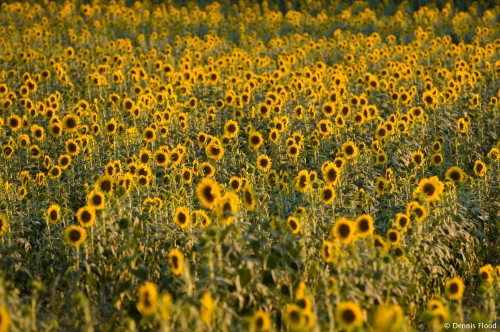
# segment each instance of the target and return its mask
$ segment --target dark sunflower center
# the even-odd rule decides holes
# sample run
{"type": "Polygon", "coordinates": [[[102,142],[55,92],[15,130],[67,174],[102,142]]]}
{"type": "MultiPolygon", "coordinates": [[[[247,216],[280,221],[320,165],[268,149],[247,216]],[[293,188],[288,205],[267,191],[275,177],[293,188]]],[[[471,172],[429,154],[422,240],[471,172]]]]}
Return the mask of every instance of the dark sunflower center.
{"type": "Polygon", "coordinates": [[[391,242],[395,242],[398,240],[398,236],[397,233],[393,232],[392,232],[389,234],[389,238],[391,242]]]}
{"type": "Polygon", "coordinates": [[[323,193],[323,197],[325,200],[329,200],[332,196],[332,191],[329,189],[325,190],[323,193]]]}
{"type": "Polygon", "coordinates": [[[450,173],[450,178],[455,181],[458,181],[460,178],[460,173],[458,171],[454,171],[450,173]]]}
{"type": "Polygon", "coordinates": [[[207,201],[211,202],[215,201],[215,198],[213,194],[212,193],[212,188],[209,186],[207,186],[203,188],[202,192],[203,196],[207,201]]]}
{"type": "Polygon", "coordinates": [[[348,238],[350,236],[351,232],[351,228],[346,224],[342,224],[339,228],[339,233],[342,238],[348,238]]]}
{"type": "Polygon", "coordinates": [[[426,183],[423,188],[423,191],[426,195],[431,196],[435,193],[436,189],[434,185],[431,183],[426,183]]]}
{"type": "Polygon", "coordinates": [[[348,309],[343,311],[341,316],[343,321],[349,324],[353,323],[355,321],[356,317],[355,313],[352,310],[348,309]]]}
{"type": "Polygon", "coordinates": [[[456,283],[452,283],[449,287],[449,292],[452,294],[456,294],[458,292],[459,288],[458,284],[456,283]]]}
{"type": "Polygon", "coordinates": [[[84,211],[81,216],[81,220],[85,223],[86,223],[90,222],[91,218],[91,216],[90,212],[86,211],[84,211]]]}
{"type": "Polygon", "coordinates": [[[81,236],[80,232],[77,230],[71,230],[69,233],[69,237],[72,242],[76,242],[80,240],[81,236]]]}
{"type": "Polygon", "coordinates": [[[358,229],[362,232],[367,232],[369,229],[369,223],[367,219],[363,219],[358,222],[358,229]]]}

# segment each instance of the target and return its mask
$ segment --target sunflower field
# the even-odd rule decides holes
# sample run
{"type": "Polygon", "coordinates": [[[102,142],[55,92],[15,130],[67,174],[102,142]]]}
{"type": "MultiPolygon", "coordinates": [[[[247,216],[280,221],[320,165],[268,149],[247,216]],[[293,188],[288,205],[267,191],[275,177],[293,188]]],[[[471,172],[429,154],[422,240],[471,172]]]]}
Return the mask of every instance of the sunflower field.
{"type": "Polygon", "coordinates": [[[0,331],[441,331],[450,327],[496,331],[500,324],[500,6],[483,0],[463,7],[451,2],[416,7],[415,2],[314,0],[275,1],[127,1],[123,0],[2,2],[0,19],[0,331]]]}

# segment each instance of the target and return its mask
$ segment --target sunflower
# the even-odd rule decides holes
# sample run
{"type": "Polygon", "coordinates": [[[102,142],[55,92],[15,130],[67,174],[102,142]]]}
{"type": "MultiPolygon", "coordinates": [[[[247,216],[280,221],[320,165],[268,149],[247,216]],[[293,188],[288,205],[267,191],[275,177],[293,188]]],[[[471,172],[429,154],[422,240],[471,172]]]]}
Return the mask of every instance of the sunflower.
{"type": "Polygon", "coordinates": [[[424,91],[422,98],[424,103],[427,108],[433,108],[437,105],[437,101],[435,97],[432,93],[431,91],[426,91],[425,93],[424,91]]]}
{"type": "Polygon", "coordinates": [[[51,122],[49,126],[49,130],[50,134],[54,137],[58,137],[62,135],[62,128],[60,123],[56,122],[51,122]]]}
{"type": "Polygon", "coordinates": [[[288,217],[287,222],[292,232],[292,234],[296,234],[301,231],[301,226],[299,221],[298,218],[294,217],[288,217]]]}
{"type": "Polygon", "coordinates": [[[336,128],[341,128],[345,127],[346,123],[344,117],[340,114],[336,116],[335,119],[336,128]]]}
{"type": "Polygon", "coordinates": [[[395,304],[391,305],[387,305],[383,304],[378,306],[376,312],[374,316],[374,320],[373,325],[374,331],[394,331],[401,330],[405,317],[402,309],[399,305],[395,304]]]}
{"type": "Polygon", "coordinates": [[[7,231],[7,229],[9,225],[7,218],[4,214],[0,214],[0,236],[3,236],[7,231]]]}
{"type": "Polygon", "coordinates": [[[61,208],[57,205],[53,204],[47,209],[46,221],[51,224],[56,224],[57,222],[60,218],[61,217],[60,212],[61,208]]]}
{"type": "Polygon", "coordinates": [[[151,128],[152,127],[148,127],[143,130],[142,137],[143,141],[144,141],[147,143],[151,143],[155,141],[156,139],[156,133],[155,129],[151,128]]]}
{"type": "Polygon", "coordinates": [[[285,307],[284,315],[284,319],[286,323],[290,330],[295,331],[300,331],[304,330],[306,323],[306,319],[303,310],[296,304],[290,304],[285,307]]]}
{"type": "Polygon", "coordinates": [[[338,258],[338,251],[340,250],[337,245],[333,242],[329,241],[323,241],[321,249],[321,255],[323,259],[326,263],[336,263],[338,258]]]}
{"type": "Polygon", "coordinates": [[[14,114],[11,114],[7,119],[7,124],[8,126],[13,132],[18,130],[21,129],[22,125],[22,120],[18,115],[14,114]]]}
{"type": "Polygon", "coordinates": [[[237,136],[238,135],[239,127],[237,122],[233,120],[228,120],[224,126],[224,132],[229,138],[233,138],[237,136]]]}
{"type": "Polygon", "coordinates": [[[148,164],[152,157],[152,153],[150,150],[146,149],[141,149],[139,153],[139,161],[143,164],[148,164]]]}
{"type": "Polygon", "coordinates": [[[305,108],[301,105],[297,105],[294,109],[294,115],[297,120],[302,120],[305,112],[304,109],[305,108]]]}
{"type": "Polygon", "coordinates": [[[97,190],[92,190],[94,191],[90,192],[87,198],[88,205],[92,208],[96,210],[101,210],[104,208],[105,204],[105,197],[103,193],[97,190]]]}
{"type": "Polygon", "coordinates": [[[45,138],[45,129],[42,127],[35,124],[31,126],[30,130],[33,138],[38,141],[43,141],[45,138]]]}
{"type": "Polygon", "coordinates": [[[107,135],[112,135],[116,133],[117,127],[117,123],[115,119],[113,118],[111,118],[105,125],[105,131],[107,135]]]}
{"type": "Polygon", "coordinates": [[[451,167],[446,171],[445,178],[453,182],[464,182],[465,180],[466,175],[464,171],[459,167],[458,166],[454,166],[452,167],[451,167]]]}
{"type": "Polygon", "coordinates": [[[437,176],[434,176],[430,178],[425,178],[420,181],[417,190],[413,194],[421,194],[427,201],[431,201],[438,200],[440,195],[443,191],[445,185],[439,180],[437,176]]]}
{"type": "Polygon", "coordinates": [[[232,190],[235,192],[239,191],[241,189],[242,183],[242,179],[239,177],[234,176],[232,177],[231,177],[228,183],[229,186],[231,190],[232,190]]]}
{"type": "Polygon", "coordinates": [[[225,151],[222,145],[219,141],[214,139],[212,142],[205,147],[205,151],[208,158],[219,160],[219,159],[223,158],[225,151]]]}
{"type": "Polygon", "coordinates": [[[347,142],[343,144],[341,149],[343,153],[345,158],[349,160],[350,159],[352,159],[356,157],[358,153],[358,149],[356,145],[352,142],[347,142]]]}
{"type": "Polygon", "coordinates": [[[416,151],[418,152],[413,152],[411,155],[411,160],[415,165],[418,168],[423,165],[424,161],[425,161],[423,153],[420,151],[416,151]]]}
{"type": "Polygon", "coordinates": [[[216,204],[216,208],[215,208],[218,221],[226,226],[228,226],[231,222],[238,214],[238,208],[239,200],[235,193],[229,192],[222,197],[217,200],[216,204]]]}
{"type": "Polygon", "coordinates": [[[342,302],[337,306],[335,314],[336,320],[341,328],[350,331],[362,325],[364,320],[364,316],[361,307],[355,303],[351,302],[342,302]]]}
{"type": "Polygon", "coordinates": [[[169,156],[167,152],[166,153],[163,149],[159,149],[154,153],[153,158],[154,160],[156,165],[162,167],[167,165],[169,161],[169,156]]]}
{"type": "Polygon", "coordinates": [[[340,170],[336,165],[335,163],[328,163],[327,165],[322,171],[324,181],[329,185],[336,185],[340,176],[340,170]]]}
{"type": "Polygon", "coordinates": [[[58,163],[61,169],[63,170],[69,167],[71,163],[72,159],[70,155],[68,154],[64,154],[58,157],[58,163]]]}
{"type": "MultiPolygon", "coordinates": [[[[29,153],[30,157],[37,159],[41,157],[42,156],[42,152],[39,146],[37,145],[31,145],[29,149],[29,153]]],[[[61,167],[62,169],[62,166],[61,167]]]]}
{"type": "Polygon", "coordinates": [[[331,121],[329,120],[320,120],[317,125],[319,133],[324,137],[326,137],[332,134],[333,132],[333,125],[331,121]]]}
{"type": "Polygon", "coordinates": [[[147,282],[141,286],[138,291],[139,295],[139,299],[137,304],[137,308],[140,313],[145,316],[151,315],[155,313],[158,307],[158,294],[156,286],[153,283],[147,282]]]}
{"type": "Polygon", "coordinates": [[[322,112],[325,116],[329,118],[330,117],[334,115],[335,111],[335,107],[333,103],[331,102],[326,102],[322,107],[322,112]]]}
{"type": "Polygon", "coordinates": [[[381,248],[380,249],[382,253],[386,253],[388,249],[388,245],[385,241],[383,237],[379,235],[375,235],[373,238],[373,243],[374,247],[379,248],[381,248]]]}
{"type": "Polygon", "coordinates": [[[476,160],[473,169],[475,174],[479,177],[484,177],[486,173],[487,169],[487,168],[484,162],[480,160],[476,160]]]}
{"type": "Polygon", "coordinates": [[[401,231],[406,232],[410,224],[410,219],[408,215],[402,213],[398,213],[395,218],[394,225],[395,223],[396,228],[400,229],[401,231]]]}
{"type": "Polygon", "coordinates": [[[309,172],[306,170],[300,170],[295,180],[294,187],[297,191],[305,193],[309,190],[309,172]]]}
{"type": "Polygon", "coordinates": [[[460,133],[466,133],[468,129],[469,123],[463,118],[459,118],[457,122],[457,131],[460,133]]]}
{"type": "Polygon", "coordinates": [[[342,243],[347,245],[353,242],[355,234],[354,233],[355,229],[352,221],[346,218],[340,217],[336,222],[332,229],[331,233],[331,237],[338,242],[342,243]]]}
{"type": "Polygon", "coordinates": [[[86,228],[94,225],[96,218],[96,214],[94,209],[88,206],[84,206],[77,211],[76,217],[81,226],[86,228]]]}
{"type": "Polygon", "coordinates": [[[171,268],[174,275],[179,275],[182,273],[183,269],[183,256],[181,252],[181,251],[176,248],[175,248],[170,251],[169,256],[168,263],[171,268]]]}
{"type": "Polygon", "coordinates": [[[378,177],[375,184],[375,189],[378,195],[383,195],[385,191],[385,190],[388,186],[389,182],[384,178],[386,177],[378,177]]]}
{"type": "Polygon", "coordinates": [[[401,239],[401,235],[398,231],[393,229],[389,229],[387,232],[387,238],[391,245],[395,246],[398,245],[401,239]]]}
{"type": "Polygon", "coordinates": [[[243,190],[243,202],[247,210],[252,211],[255,209],[256,205],[256,200],[255,195],[253,191],[253,189],[250,185],[246,185],[243,190]]]}
{"type": "Polygon", "coordinates": [[[190,215],[189,211],[186,207],[182,206],[178,206],[175,212],[174,219],[174,221],[179,227],[183,229],[189,226],[190,224],[190,215]]]}
{"type": "Polygon", "coordinates": [[[19,147],[26,149],[29,146],[30,142],[30,137],[26,134],[20,134],[18,137],[18,143],[19,147]]]}
{"type": "Polygon", "coordinates": [[[197,210],[193,212],[192,216],[193,222],[195,225],[200,224],[202,228],[206,228],[207,227],[211,224],[211,220],[207,213],[203,210],[197,210]]]}
{"type": "Polygon", "coordinates": [[[170,317],[170,313],[172,306],[172,296],[168,293],[166,293],[161,296],[160,301],[160,312],[161,318],[165,321],[169,319],[170,317]]]}
{"type": "Polygon", "coordinates": [[[72,139],[70,139],[65,142],[66,151],[70,156],[76,156],[80,151],[80,147],[78,143],[74,140],[72,139]]]}
{"type": "Polygon", "coordinates": [[[209,178],[214,176],[216,171],[215,167],[211,164],[208,162],[204,162],[199,165],[199,167],[200,173],[205,177],[209,178]]]}
{"type": "Polygon", "coordinates": [[[216,200],[221,197],[219,186],[215,181],[210,178],[205,178],[197,185],[196,191],[198,198],[204,207],[211,210],[215,207],[216,200]]]}
{"type": "Polygon", "coordinates": [[[202,297],[200,307],[200,317],[202,321],[206,324],[210,324],[211,320],[212,320],[212,316],[214,309],[214,302],[211,294],[209,291],[205,291],[202,297]]]}
{"type": "Polygon", "coordinates": [[[0,305],[0,332],[6,332],[9,330],[10,322],[11,322],[9,313],[3,305],[0,305]]]}
{"type": "Polygon", "coordinates": [[[385,138],[388,134],[387,128],[383,125],[381,125],[376,129],[375,134],[376,138],[379,139],[385,138]]]}
{"type": "Polygon", "coordinates": [[[268,315],[265,311],[261,310],[257,310],[254,314],[252,318],[250,329],[253,332],[266,332],[270,330],[270,326],[271,324],[270,319],[268,315]]]}
{"type": "Polygon", "coordinates": [[[436,299],[431,299],[427,304],[427,306],[428,310],[432,311],[440,309],[444,309],[444,305],[443,304],[440,300],[436,299]]]}
{"type": "Polygon", "coordinates": [[[200,146],[205,146],[205,145],[207,142],[210,135],[204,132],[199,132],[197,135],[197,141],[200,146]]]}
{"type": "Polygon", "coordinates": [[[383,165],[387,163],[388,159],[387,153],[384,150],[380,149],[375,156],[375,164],[378,165],[383,165]]]}
{"type": "Polygon", "coordinates": [[[17,191],[17,197],[20,201],[21,200],[26,197],[27,193],[27,189],[26,186],[23,185],[19,187],[17,191]]]}
{"type": "Polygon", "coordinates": [[[288,146],[287,147],[287,152],[288,156],[295,160],[296,160],[300,152],[300,146],[296,144],[292,144],[288,146]]]}
{"type": "Polygon", "coordinates": [[[86,240],[87,236],[85,229],[80,226],[74,225],[67,227],[64,232],[64,240],[66,244],[76,247],[79,246],[86,240]]]}
{"type": "Polygon", "coordinates": [[[359,216],[358,216],[355,221],[356,229],[356,236],[359,238],[365,238],[373,234],[374,230],[374,222],[373,217],[367,214],[363,214],[359,216]]]}
{"type": "Polygon", "coordinates": [[[262,154],[258,156],[257,161],[257,166],[261,171],[265,172],[269,171],[272,165],[271,159],[266,155],[264,154],[262,154]]]}
{"type": "Polygon", "coordinates": [[[73,114],[66,114],[63,118],[62,122],[63,126],[64,129],[69,132],[76,132],[80,123],[80,118],[77,116],[73,114]]]}
{"type": "Polygon", "coordinates": [[[490,264],[489,264],[482,266],[479,270],[479,275],[482,281],[486,283],[490,284],[493,282],[493,278],[492,274],[493,270],[493,266],[490,264]]]}
{"type": "Polygon", "coordinates": [[[445,285],[445,293],[448,299],[453,300],[458,300],[462,298],[463,296],[464,290],[464,286],[463,282],[460,278],[456,277],[447,281],[445,285]]]}
{"type": "Polygon", "coordinates": [[[321,202],[325,204],[329,204],[333,202],[336,197],[335,190],[330,186],[326,186],[320,189],[320,198],[321,202]]]}
{"type": "Polygon", "coordinates": [[[56,165],[55,165],[51,167],[48,173],[48,174],[51,179],[58,179],[62,174],[62,170],[60,166],[56,165]]]}
{"type": "Polygon", "coordinates": [[[271,143],[277,143],[280,137],[280,133],[274,128],[273,127],[270,131],[269,135],[269,139],[271,143]]]}
{"type": "Polygon", "coordinates": [[[357,112],[359,113],[354,114],[353,119],[354,124],[359,127],[363,125],[364,124],[366,120],[365,117],[362,112],[357,112]]]}
{"type": "Polygon", "coordinates": [[[263,143],[263,139],[262,135],[258,132],[255,132],[255,131],[249,134],[248,140],[249,150],[252,151],[253,151],[259,148],[263,143]]]}
{"type": "Polygon", "coordinates": [[[444,159],[441,153],[436,153],[432,155],[430,159],[432,165],[436,167],[438,167],[443,163],[444,159]]]}
{"type": "Polygon", "coordinates": [[[412,201],[407,205],[406,214],[408,216],[412,219],[412,215],[415,215],[416,221],[420,222],[424,220],[426,218],[427,214],[427,210],[421,205],[417,202],[416,201],[412,201]]]}

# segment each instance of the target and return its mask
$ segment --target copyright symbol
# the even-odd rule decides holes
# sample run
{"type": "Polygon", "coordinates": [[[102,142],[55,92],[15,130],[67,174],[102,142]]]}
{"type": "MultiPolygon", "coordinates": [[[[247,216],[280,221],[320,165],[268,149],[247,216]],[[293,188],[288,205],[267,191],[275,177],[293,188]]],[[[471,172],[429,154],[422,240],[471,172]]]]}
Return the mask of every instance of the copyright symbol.
{"type": "Polygon", "coordinates": [[[445,329],[449,329],[450,328],[450,324],[449,323],[445,323],[444,326],[445,329]]]}

